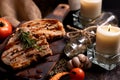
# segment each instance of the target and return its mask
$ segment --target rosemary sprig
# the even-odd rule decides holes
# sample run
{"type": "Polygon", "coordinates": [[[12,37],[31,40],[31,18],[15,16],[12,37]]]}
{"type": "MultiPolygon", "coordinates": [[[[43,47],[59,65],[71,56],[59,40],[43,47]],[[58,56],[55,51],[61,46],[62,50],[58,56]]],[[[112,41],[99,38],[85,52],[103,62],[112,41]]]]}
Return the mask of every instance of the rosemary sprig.
{"type": "Polygon", "coordinates": [[[39,47],[36,43],[36,40],[31,38],[30,36],[30,32],[24,32],[24,31],[20,29],[19,35],[18,38],[23,45],[24,49],[31,48],[35,48],[39,50],[40,50],[40,45],[39,47]]]}

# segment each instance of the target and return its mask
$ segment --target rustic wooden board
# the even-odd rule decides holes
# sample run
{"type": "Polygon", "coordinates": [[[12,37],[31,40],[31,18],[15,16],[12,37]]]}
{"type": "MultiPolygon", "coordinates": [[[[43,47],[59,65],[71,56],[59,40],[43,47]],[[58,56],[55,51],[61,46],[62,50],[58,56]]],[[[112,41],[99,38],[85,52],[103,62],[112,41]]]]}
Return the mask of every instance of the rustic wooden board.
{"type": "MultiPolygon", "coordinates": [[[[54,66],[59,59],[60,58],[60,54],[62,54],[62,51],[65,45],[64,43],[64,39],[63,39],[56,41],[51,44],[50,46],[53,51],[55,55],[47,57],[48,62],[47,60],[47,62],[40,63],[31,67],[28,68],[22,71],[15,73],[17,74],[15,75],[14,76],[13,72],[9,71],[6,71],[5,67],[2,67],[1,65],[3,64],[0,62],[0,80],[6,80],[4,79],[2,79],[6,77],[8,78],[9,76],[9,79],[10,80],[29,80],[27,79],[32,80],[45,80],[44,77],[45,76],[46,76],[48,72],[49,74],[49,72],[54,66]],[[21,74],[24,77],[16,76],[17,75],[19,75],[21,74]],[[42,78],[38,78],[41,76],[42,76],[42,78]],[[27,77],[31,77],[32,78],[27,78],[27,77]]],[[[118,66],[114,69],[110,71],[107,71],[96,65],[93,65],[90,69],[86,70],[85,71],[85,80],[120,80],[120,66],[118,63],[118,66]]],[[[47,18],[52,18],[50,17],[54,18],[55,17],[55,19],[60,19],[62,18],[58,17],[51,13],[51,14],[46,17],[47,18]]],[[[118,16],[120,11],[115,10],[117,11],[115,12],[118,13],[118,16]]],[[[5,44],[5,43],[1,45],[0,46],[1,47],[5,44]]],[[[111,11],[113,11],[112,9],[111,11]]],[[[63,20],[59,20],[61,21],[63,20]]],[[[3,48],[0,49],[1,50],[3,48]]],[[[48,80],[47,78],[46,80],[48,80]]],[[[67,10],[68,12],[68,9],[67,10]]],[[[66,13],[65,14],[66,16],[66,13]]],[[[7,80],[8,80],[8,79],[6,79],[7,80]]]]}
{"type": "Polygon", "coordinates": [[[28,78],[31,80],[44,80],[44,79],[46,76],[55,65],[58,60],[60,59],[60,55],[62,54],[64,47],[65,46],[64,39],[63,39],[56,41],[50,44],[50,46],[53,51],[54,55],[52,56],[47,57],[46,59],[47,60],[34,66],[26,69],[17,73],[16,75],[21,77],[28,78]]]}
{"type": "MultiPolygon", "coordinates": [[[[54,55],[50,56],[47,57],[44,61],[40,61],[40,63],[37,63],[32,66],[29,67],[23,70],[15,72],[11,70],[11,71],[12,72],[6,70],[8,70],[10,69],[3,68],[4,66],[2,65],[4,64],[0,64],[1,65],[3,66],[3,67],[0,67],[0,74],[3,74],[3,72],[6,76],[1,75],[3,76],[1,77],[0,75],[0,78],[2,78],[8,77],[10,80],[13,79],[11,80],[15,79],[13,80],[20,80],[18,79],[23,80],[29,79],[32,80],[44,80],[45,77],[49,72],[55,65],[60,58],[60,56],[62,52],[65,45],[64,43],[64,39],[59,39],[61,40],[58,40],[50,44],[50,46],[52,50],[54,55]]],[[[52,13],[51,13],[47,16],[45,18],[57,19],[62,22],[65,17],[69,11],[69,6],[66,4],[59,4],[52,13]]],[[[7,39],[1,44],[0,45],[0,51],[2,51],[3,47],[1,46],[4,46],[7,42],[9,38],[7,39]]]]}

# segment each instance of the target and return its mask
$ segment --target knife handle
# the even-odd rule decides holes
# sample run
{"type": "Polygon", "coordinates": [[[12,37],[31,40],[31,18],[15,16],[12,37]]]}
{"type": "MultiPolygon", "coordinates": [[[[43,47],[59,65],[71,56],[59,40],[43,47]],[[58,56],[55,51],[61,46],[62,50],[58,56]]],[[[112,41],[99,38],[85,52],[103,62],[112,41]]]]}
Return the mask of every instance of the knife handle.
{"type": "Polygon", "coordinates": [[[64,19],[70,10],[69,5],[67,4],[59,4],[52,13],[51,13],[47,16],[45,18],[57,19],[58,20],[62,22],[63,22],[64,19]]]}

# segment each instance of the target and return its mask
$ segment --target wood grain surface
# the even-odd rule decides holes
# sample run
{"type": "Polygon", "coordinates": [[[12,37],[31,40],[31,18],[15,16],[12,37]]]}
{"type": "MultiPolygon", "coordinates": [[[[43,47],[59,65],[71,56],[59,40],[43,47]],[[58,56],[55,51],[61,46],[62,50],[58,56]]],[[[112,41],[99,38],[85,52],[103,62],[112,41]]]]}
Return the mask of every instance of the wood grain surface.
{"type": "MultiPolygon", "coordinates": [[[[50,45],[52,50],[53,49],[54,54],[56,54],[57,55],[51,56],[46,58],[47,61],[47,63],[40,63],[40,64],[35,65],[27,69],[27,70],[23,70],[23,71],[18,72],[14,75],[14,74],[9,74],[12,73],[12,72],[9,71],[6,71],[6,69],[4,69],[5,68],[0,66],[0,80],[5,79],[6,76],[8,78],[8,80],[46,80],[44,78],[45,75],[47,75],[47,73],[49,73],[49,72],[54,66],[59,59],[60,57],[60,54],[62,54],[62,52],[65,45],[64,40],[63,39],[54,42],[50,45]],[[22,76],[24,76],[24,77],[21,77],[17,75],[21,75],[22,74],[22,76]],[[28,76],[27,73],[29,73],[31,76],[28,76]],[[31,78],[27,78],[27,77],[31,77],[31,78]],[[36,75],[33,75],[33,74],[36,74],[36,75]],[[25,75],[27,76],[26,78],[25,75]],[[37,77],[36,75],[38,75],[37,77]],[[43,70],[45,70],[43,71],[43,70]],[[57,47],[57,48],[56,47],[57,47]],[[56,48],[56,49],[55,49],[56,48]],[[49,65],[49,66],[48,66],[49,65]],[[25,73],[25,74],[24,74],[25,73]],[[32,77],[31,76],[32,76],[32,77]]],[[[102,68],[94,64],[92,66],[90,69],[84,70],[85,71],[85,80],[120,80],[120,65],[118,64],[118,66],[114,69],[110,71],[105,70],[102,68]]],[[[68,12],[65,12],[65,15],[62,15],[62,18],[55,15],[53,14],[52,13],[45,18],[55,18],[55,19],[59,19],[60,21],[63,21],[64,17],[65,17],[65,15],[67,15],[67,13],[69,12],[69,8],[67,8],[67,10],[64,10],[68,12]]],[[[116,11],[116,13],[119,13],[120,12],[120,10],[115,10],[116,11]]],[[[0,45],[1,48],[1,50],[3,45],[0,45]]],[[[120,16],[119,14],[117,14],[119,18],[120,16]]],[[[0,65],[2,65],[2,63],[0,63],[0,65]]],[[[110,10],[107,10],[107,11],[110,11],[110,10]]],[[[56,10],[58,7],[55,10],[56,10]]],[[[111,11],[113,11],[111,10],[111,11]]],[[[62,12],[60,11],[60,12],[62,12]]],[[[59,6],[59,5],[58,5],[59,6]]],[[[68,5],[67,6],[68,6],[68,5]]],[[[65,8],[66,9],[66,8],[65,8]]],[[[61,9],[60,9],[61,10],[61,9]]],[[[64,12],[64,11],[63,11],[64,12]]],[[[54,12],[53,12],[54,13],[54,12]]],[[[61,13],[60,13],[61,14],[61,13]]]]}
{"type": "MultiPolygon", "coordinates": [[[[14,80],[18,80],[18,79],[22,80],[26,79],[24,80],[28,79],[33,80],[44,80],[45,77],[49,72],[55,65],[60,58],[60,56],[65,45],[64,42],[65,41],[61,39],[56,41],[55,41],[51,43],[50,42],[50,46],[52,50],[54,55],[46,57],[43,61],[42,59],[39,63],[36,63],[31,66],[29,66],[29,67],[19,71],[15,71],[8,69],[8,67],[6,65],[0,64],[0,74],[4,74],[3,73],[7,76],[0,76],[2,80],[2,77],[4,80],[4,78],[8,79],[7,78],[11,80],[11,79],[14,80]]],[[[69,6],[66,4],[59,4],[52,13],[51,13],[47,16],[44,18],[49,18],[56,19],[62,22],[65,17],[69,11],[69,6]]],[[[2,52],[3,49],[9,39],[9,36],[5,41],[0,44],[0,51],[2,52]]]]}

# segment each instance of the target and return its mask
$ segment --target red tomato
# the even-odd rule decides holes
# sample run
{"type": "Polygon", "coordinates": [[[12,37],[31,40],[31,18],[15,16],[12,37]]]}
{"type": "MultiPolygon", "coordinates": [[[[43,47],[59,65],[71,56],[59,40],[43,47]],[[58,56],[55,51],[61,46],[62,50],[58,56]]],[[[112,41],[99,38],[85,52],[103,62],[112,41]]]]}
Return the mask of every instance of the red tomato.
{"type": "Polygon", "coordinates": [[[2,18],[0,18],[0,39],[4,39],[9,36],[12,32],[12,26],[6,19],[2,18]]]}
{"type": "Polygon", "coordinates": [[[85,75],[84,71],[80,68],[73,68],[70,72],[70,76],[71,80],[84,80],[85,75]]]}

